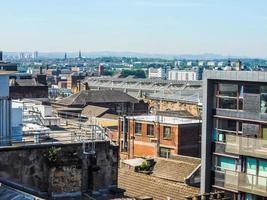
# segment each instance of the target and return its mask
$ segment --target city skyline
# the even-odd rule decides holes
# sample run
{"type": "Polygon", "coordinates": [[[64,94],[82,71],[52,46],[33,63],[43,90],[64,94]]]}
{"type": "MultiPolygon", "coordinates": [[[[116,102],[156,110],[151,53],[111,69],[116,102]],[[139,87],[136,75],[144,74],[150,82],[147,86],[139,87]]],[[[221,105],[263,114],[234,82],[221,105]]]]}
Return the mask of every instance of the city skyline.
{"type": "Polygon", "coordinates": [[[267,22],[266,1],[262,0],[251,1],[245,0],[226,1],[198,0],[182,1],[169,0],[165,1],[155,0],[137,0],[129,2],[121,0],[101,1],[89,1],[80,0],[76,1],[71,0],[66,2],[62,0],[41,2],[30,0],[24,1],[12,0],[7,2],[1,2],[2,9],[0,16],[5,24],[5,30],[0,32],[0,48],[5,51],[33,51],[37,50],[41,52],[71,52],[80,50],[84,52],[101,52],[105,51],[116,52],[133,52],[155,54],[172,54],[176,55],[187,54],[201,54],[210,53],[231,56],[267,58],[267,22]]]}

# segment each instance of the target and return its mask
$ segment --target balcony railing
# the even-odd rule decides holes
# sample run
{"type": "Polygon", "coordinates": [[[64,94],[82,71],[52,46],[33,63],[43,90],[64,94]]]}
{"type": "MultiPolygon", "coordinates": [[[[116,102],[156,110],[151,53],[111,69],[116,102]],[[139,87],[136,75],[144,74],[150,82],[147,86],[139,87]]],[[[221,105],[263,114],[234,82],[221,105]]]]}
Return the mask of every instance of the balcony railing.
{"type": "Polygon", "coordinates": [[[225,176],[224,187],[230,189],[232,189],[240,191],[254,194],[267,197],[267,177],[259,176],[242,172],[231,171],[229,170],[225,170],[225,176]]]}
{"type": "Polygon", "coordinates": [[[267,159],[267,140],[260,139],[254,138],[243,137],[234,135],[228,135],[230,134],[226,135],[226,145],[225,150],[227,153],[231,153],[241,155],[249,156],[267,159]]]}

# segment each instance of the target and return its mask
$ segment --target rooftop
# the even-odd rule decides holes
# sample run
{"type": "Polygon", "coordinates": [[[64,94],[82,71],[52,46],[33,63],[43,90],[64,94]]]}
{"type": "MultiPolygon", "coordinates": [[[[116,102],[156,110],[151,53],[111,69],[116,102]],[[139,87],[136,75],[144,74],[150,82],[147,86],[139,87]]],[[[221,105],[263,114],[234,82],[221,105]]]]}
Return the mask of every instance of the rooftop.
{"type": "Polygon", "coordinates": [[[171,181],[153,176],[135,172],[128,170],[124,168],[119,168],[118,183],[119,188],[126,190],[125,195],[133,197],[148,196],[153,197],[154,200],[158,200],[167,199],[168,196],[172,199],[184,199],[185,196],[192,195],[192,196],[198,193],[199,189],[195,187],[189,186],[184,183],[177,182],[171,181]]]}
{"type": "Polygon", "coordinates": [[[133,103],[138,103],[137,99],[121,91],[109,90],[85,90],[60,100],[55,103],[68,106],[72,105],[73,106],[77,105],[78,106],[85,106],[91,103],[114,103],[112,102],[118,103],[122,103],[126,102],[133,103]]]}
{"type": "Polygon", "coordinates": [[[135,119],[137,121],[155,122],[159,122],[161,123],[177,125],[182,124],[186,124],[201,123],[201,120],[191,119],[175,117],[168,116],[150,115],[142,115],[138,116],[126,117],[129,119],[135,119]]]}

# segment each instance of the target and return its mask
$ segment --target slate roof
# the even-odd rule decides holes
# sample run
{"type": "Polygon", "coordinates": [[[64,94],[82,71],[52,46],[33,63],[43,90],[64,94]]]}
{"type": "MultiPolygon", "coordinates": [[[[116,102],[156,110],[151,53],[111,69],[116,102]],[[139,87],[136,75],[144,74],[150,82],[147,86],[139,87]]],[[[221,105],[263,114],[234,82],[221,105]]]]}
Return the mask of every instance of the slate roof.
{"type": "Polygon", "coordinates": [[[166,199],[169,197],[174,200],[185,199],[186,196],[192,196],[199,193],[199,188],[189,186],[184,183],[176,182],[163,179],[149,175],[144,174],[135,172],[124,168],[119,168],[118,184],[119,188],[126,190],[125,195],[132,197],[148,196],[153,197],[153,200],[161,200],[166,199]]]}
{"type": "Polygon", "coordinates": [[[98,106],[88,105],[85,107],[84,107],[81,113],[83,115],[87,117],[97,117],[101,116],[110,109],[108,108],[98,106]]]}
{"type": "Polygon", "coordinates": [[[155,159],[156,163],[153,170],[152,176],[172,181],[184,183],[185,178],[186,178],[198,167],[200,163],[200,159],[193,158],[189,157],[187,157],[185,161],[185,159],[181,160],[176,160],[160,158],[155,159]]]}
{"type": "Polygon", "coordinates": [[[57,104],[69,106],[76,106],[74,105],[81,106],[85,106],[91,103],[124,103],[128,102],[133,103],[138,103],[137,99],[125,93],[120,91],[110,90],[85,90],[60,100],[55,103],[57,104]]]}

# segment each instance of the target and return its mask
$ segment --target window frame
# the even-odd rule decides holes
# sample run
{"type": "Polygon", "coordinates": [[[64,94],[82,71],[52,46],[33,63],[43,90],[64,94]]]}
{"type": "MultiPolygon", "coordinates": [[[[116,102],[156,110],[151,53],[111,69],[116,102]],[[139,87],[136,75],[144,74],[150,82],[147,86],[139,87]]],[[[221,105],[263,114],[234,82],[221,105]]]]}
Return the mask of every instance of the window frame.
{"type": "Polygon", "coordinates": [[[154,124],[147,124],[147,128],[146,135],[150,137],[154,137],[154,124]],[[150,134],[150,131],[152,131],[152,134],[150,134]],[[149,128],[150,127],[152,128],[149,128]]]}
{"type": "Polygon", "coordinates": [[[163,126],[163,139],[170,139],[171,137],[171,133],[172,127],[170,126],[163,126]],[[169,131],[168,136],[164,135],[166,134],[165,130],[166,130],[169,129],[169,131]]]}
{"type": "Polygon", "coordinates": [[[135,122],[134,133],[135,133],[135,135],[142,135],[142,123],[139,122],[135,122]],[[137,132],[137,127],[139,127],[138,129],[139,129],[139,132],[137,132]],[[139,125],[137,126],[137,125],[139,125]],[[140,126],[140,127],[139,126],[140,126]],[[140,129],[139,128],[140,128],[140,129]]]}

